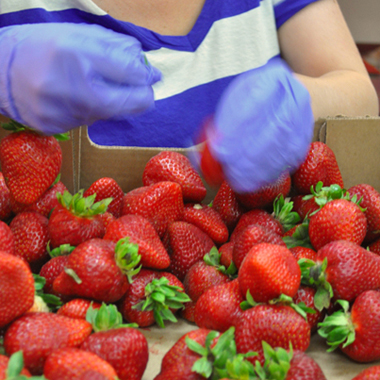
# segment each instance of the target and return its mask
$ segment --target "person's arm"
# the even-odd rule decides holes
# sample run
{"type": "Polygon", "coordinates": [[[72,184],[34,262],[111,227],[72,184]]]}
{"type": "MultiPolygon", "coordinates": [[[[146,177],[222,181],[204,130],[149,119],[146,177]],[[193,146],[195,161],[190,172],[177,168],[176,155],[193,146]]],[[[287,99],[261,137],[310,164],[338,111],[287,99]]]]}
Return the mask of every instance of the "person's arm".
{"type": "Polygon", "coordinates": [[[379,102],[374,88],[336,0],[320,0],[309,5],[295,15],[282,25],[278,31],[282,56],[289,65],[295,72],[297,77],[307,88],[311,96],[312,107],[315,119],[321,117],[341,115],[350,116],[363,116],[368,115],[375,116],[379,115],[379,102]]]}

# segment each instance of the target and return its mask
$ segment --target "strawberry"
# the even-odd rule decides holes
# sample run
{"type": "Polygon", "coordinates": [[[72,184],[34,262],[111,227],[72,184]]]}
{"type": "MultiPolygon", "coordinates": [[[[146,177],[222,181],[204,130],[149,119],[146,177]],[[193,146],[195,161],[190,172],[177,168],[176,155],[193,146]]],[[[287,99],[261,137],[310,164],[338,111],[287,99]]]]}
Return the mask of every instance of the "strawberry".
{"type": "Polygon", "coordinates": [[[334,152],[323,142],[316,141],[311,143],[307,157],[299,167],[292,175],[292,183],[295,190],[298,194],[309,194],[311,186],[315,186],[320,180],[324,186],[329,186],[333,184],[338,184],[342,189],[344,186],[342,177],[334,152]]]}
{"type": "Polygon", "coordinates": [[[139,215],[129,214],[117,219],[109,225],[104,236],[104,240],[108,240],[116,242],[122,238],[129,237],[130,242],[138,245],[138,252],[141,256],[141,260],[140,264],[144,267],[154,269],[165,269],[169,267],[170,263],[170,258],[157,232],[147,218],[139,215]]]}
{"type": "Polygon", "coordinates": [[[220,214],[223,221],[229,230],[231,232],[235,227],[238,222],[239,218],[244,214],[245,210],[239,203],[237,200],[235,192],[234,192],[226,181],[223,181],[218,190],[212,202],[212,208],[214,209],[220,214]]]}
{"type": "Polygon", "coordinates": [[[294,297],[300,285],[301,277],[301,272],[296,259],[290,251],[285,247],[268,243],[261,243],[253,246],[247,254],[240,267],[238,274],[239,283],[242,294],[246,295],[248,291],[256,302],[267,302],[284,294],[290,297],[294,297]]]}
{"type": "Polygon", "coordinates": [[[119,184],[112,178],[106,177],[102,177],[91,184],[91,186],[83,193],[84,197],[87,197],[91,195],[96,194],[95,203],[108,198],[112,198],[112,202],[108,206],[107,211],[109,212],[117,218],[120,216],[123,197],[124,193],[119,184]]]}
{"type": "MultiPolygon", "coordinates": [[[[0,161],[3,174],[8,188],[16,201],[25,204],[31,204],[38,200],[42,195],[53,183],[57,177],[60,171],[62,162],[62,153],[61,148],[56,138],[52,136],[46,136],[40,135],[30,130],[23,129],[12,133],[2,139],[0,145],[0,161]]],[[[12,125],[20,126],[17,122],[12,125]]]]}
{"type": "Polygon", "coordinates": [[[15,255],[24,259],[29,263],[45,261],[48,257],[47,246],[49,239],[48,225],[49,221],[46,217],[36,212],[23,212],[17,215],[11,220],[10,227],[14,237],[14,251],[15,255]]]}
{"type": "Polygon", "coordinates": [[[237,199],[239,203],[249,210],[257,208],[265,208],[272,205],[274,201],[277,197],[281,195],[284,197],[286,197],[290,191],[291,185],[291,178],[289,172],[284,172],[280,177],[270,184],[262,186],[261,188],[256,191],[252,193],[236,194],[237,199]]]}
{"type": "Polygon", "coordinates": [[[10,192],[7,186],[2,172],[0,172],[0,219],[1,221],[5,221],[9,219],[12,215],[12,211],[10,197],[10,192]]]}
{"type": "Polygon", "coordinates": [[[140,187],[130,191],[124,195],[121,215],[136,214],[144,217],[148,219],[161,237],[164,235],[170,223],[174,221],[182,219],[184,205],[181,187],[178,183],[166,181],[167,182],[159,182],[149,186],[140,187]]]}
{"type": "Polygon", "coordinates": [[[194,313],[194,321],[198,327],[215,330],[223,332],[227,330],[232,326],[236,325],[237,321],[243,313],[243,311],[240,307],[241,302],[243,302],[244,298],[241,292],[239,284],[237,279],[226,283],[214,286],[205,291],[199,298],[196,303],[194,313]]]}
{"type": "Polygon", "coordinates": [[[62,194],[66,191],[68,191],[65,185],[60,181],[58,181],[51,186],[38,200],[31,204],[26,205],[16,201],[11,195],[10,200],[13,214],[16,214],[27,211],[34,211],[46,217],[49,217],[51,212],[55,207],[59,205],[57,197],[57,192],[62,194]]]}
{"type": "Polygon", "coordinates": [[[73,380],[94,379],[98,379],[100,374],[102,380],[117,380],[117,375],[115,369],[107,362],[94,353],[85,351],[78,348],[68,347],[70,348],[59,348],[50,353],[45,362],[44,369],[44,376],[49,379],[60,380],[64,380],[68,379],[73,380]]]}
{"type": "Polygon", "coordinates": [[[206,345],[206,338],[211,331],[207,329],[197,329],[187,333],[180,337],[171,348],[167,351],[162,360],[160,373],[153,380],[176,380],[180,379],[193,380],[203,380],[205,377],[192,371],[192,368],[194,364],[201,356],[189,348],[186,342],[187,338],[192,340],[202,346],[206,345]]]}
{"type": "Polygon", "coordinates": [[[182,154],[174,151],[162,151],[150,159],[144,168],[142,180],[144,186],[149,186],[156,183],[164,181],[169,181],[178,183],[181,186],[184,202],[192,202],[196,203],[201,202],[205,198],[207,191],[198,172],[194,168],[188,158],[182,154]]]}
{"type": "Polygon", "coordinates": [[[275,244],[281,246],[286,247],[285,243],[280,236],[259,225],[253,224],[246,227],[238,236],[234,244],[233,251],[233,261],[237,268],[240,268],[244,259],[247,255],[251,248],[256,245],[262,243],[268,243],[275,244]]]}
{"type": "Polygon", "coordinates": [[[5,326],[24,313],[33,305],[35,292],[33,275],[27,263],[26,263],[20,258],[16,256],[0,251],[0,281],[1,285],[0,290],[0,328],[5,326]]]}
{"type": "Polygon", "coordinates": [[[101,304],[87,299],[79,298],[75,298],[65,303],[58,309],[57,314],[62,315],[69,317],[74,318],[86,319],[86,314],[89,308],[98,309],[101,307],[101,304]]]}
{"type": "Polygon", "coordinates": [[[190,297],[193,302],[196,302],[203,293],[209,288],[220,284],[229,282],[230,278],[225,267],[220,265],[220,255],[216,247],[213,247],[209,253],[205,255],[203,260],[197,262],[190,267],[184,279],[183,283],[186,294],[190,297]]]}
{"type": "Polygon", "coordinates": [[[182,282],[187,272],[193,264],[203,259],[204,255],[210,252],[211,248],[215,246],[213,241],[208,235],[196,226],[183,221],[177,221],[169,225],[167,232],[163,240],[165,246],[169,254],[171,261],[168,271],[174,274],[182,282]]]}
{"type": "Polygon", "coordinates": [[[295,247],[289,248],[289,249],[293,254],[297,261],[298,261],[301,259],[309,259],[314,261],[316,260],[317,252],[311,248],[301,246],[297,246],[295,247]]]}
{"type": "MultiPolygon", "coordinates": [[[[30,378],[31,376],[30,372],[24,367],[23,356],[21,351],[12,355],[10,358],[4,355],[0,355],[0,380],[13,379],[24,379],[20,376],[24,376],[26,378],[30,378]]],[[[39,379],[42,380],[44,379],[39,379]]]]}
{"type": "Polygon", "coordinates": [[[322,369],[316,361],[304,352],[299,350],[294,350],[292,358],[290,362],[290,367],[287,373],[286,380],[327,380],[322,369]]]}
{"type": "Polygon", "coordinates": [[[337,301],[344,310],[339,310],[331,315],[326,317],[324,321],[320,323],[318,333],[327,340],[327,344],[331,346],[327,351],[332,351],[339,347],[340,350],[351,359],[355,361],[365,363],[374,361],[380,359],[379,329],[380,317],[380,292],[376,290],[369,290],[361,293],[354,301],[350,310],[350,305],[348,301],[340,300],[337,301]]]}
{"type": "Polygon", "coordinates": [[[316,211],[320,209],[320,206],[315,202],[315,198],[313,197],[306,199],[304,199],[305,195],[296,195],[290,198],[293,203],[293,207],[294,211],[298,213],[302,221],[303,220],[307,217],[307,216],[316,211]]]}
{"type": "Polygon", "coordinates": [[[100,239],[90,239],[76,247],[73,252],[69,255],[65,270],[60,273],[53,282],[53,292],[67,296],[88,298],[96,301],[109,303],[118,301],[129,288],[129,279],[139,271],[135,267],[139,263],[140,257],[137,252],[137,246],[129,243],[127,239],[121,239],[116,243],[100,239]]]}
{"type": "Polygon", "coordinates": [[[124,319],[131,323],[136,323],[141,327],[147,327],[157,323],[160,327],[164,327],[164,320],[168,320],[172,322],[177,322],[174,313],[179,309],[183,308],[183,304],[190,301],[190,298],[185,294],[183,285],[176,277],[169,273],[165,272],[161,272],[145,269],[141,269],[134,279],[128,290],[119,302],[118,307],[124,319]]]}
{"type": "Polygon", "coordinates": [[[322,310],[322,308],[329,308],[331,298],[344,300],[351,302],[364,291],[380,288],[380,257],[364,248],[354,243],[343,240],[339,240],[327,244],[318,250],[315,262],[308,260],[300,260],[302,275],[301,283],[305,285],[318,288],[315,297],[315,305],[318,310],[322,310]]]}
{"type": "Polygon", "coordinates": [[[219,246],[228,241],[229,233],[227,227],[223,221],[219,213],[215,210],[209,206],[205,205],[189,203],[184,206],[183,222],[184,221],[195,225],[208,234],[217,246],[219,246]]]}
{"type": "Polygon", "coordinates": [[[365,215],[367,220],[367,232],[363,242],[367,244],[372,242],[380,237],[380,193],[375,189],[371,186],[367,184],[359,184],[352,187],[348,189],[349,194],[352,196],[356,195],[358,199],[361,199],[360,205],[364,210],[365,215]]]}
{"type": "Polygon", "coordinates": [[[380,255],[380,239],[378,239],[376,240],[370,244],[369,243],[368,249],[372,252],[377,254],[380,255]]]}
{"type": "Polygon", "coordinates": [[[90,323],[84,320],[71,318],[53,313],[39,312],[34,312],[25,314],[10,324],[4,336],[4,347],[7,354],[11,355],[18,351],[22,350],[24,355],[25,366],[31,373],[36,375],[42,373],[45,361],[49,354],[60,348],[71,347],[78,347],[92,331],[92,327],[90,323]]]}
{"type": "Polygon", "coordinates": [[[149,354],[147,340],[140,330],[122,324],[122,317],[115,305],[106,306],[104,303],[100,308],[96,310],[91,308],[88,310],[86,318],[93,325],[94,333],[87,337],[80,347],[81,349],[95,354],[110,364],[115,370],[119,380],[141,380],[147,366],[149,354]]]}
{"type": "Polygon", "coordinates": [[[229,268],[233,263],[233,251],[234,243],[232,242],[228,242],[219,247],[220,260],[220,264],[224,266],[225,268],[229,268]]]}
{"type": "Polygon", "coordinates": [[[360,373],[351,380],[375,380],[379,379],[380,373],[380,365],[374,365],[360,371],[360,373]]]}
{"type": "Polygon", "coordinates": [[[9,226],[4,222],[0,220],[0,251],[2,251],[10,254],[14,254],[14,245],[15,247],[14,237],[13,233],[9,226]]]}
{"type": "Polygon", "coordinates": [[[310,241],[315,250],[318,250],[331,241],[340,240],[345,240],[350,241],[359,245],[362,243],[367,231],[367,222],[366,217],[359,205],[347,199],[335,199],[325,204],[320,210],[310,217],[309,228],[309,233],[310,241]]]}
{"type": "Polygon", "coordinates": [[[105,213],[99,214],[99,218],[102,220],[105,231],[106,231],[109,225],[116,219],[114,215],[107,211],[103,212],[105,213]]]}
{"type": "Polygon", "coordinates": [[[246,310],[235,325],[235,336],[237,352],[242,353],[253,351],[258,353],[257,357],[249,357],[246,359],[253,363],[257,360],[262,364],[264,363],[264,357],[262,345],[263,340],[273,347],[281,347],[288,350],[291,344],[294,350],[306,351],[310,343],[310,327],[307,321],[299,314],[288,305],[278,304],[271,305],[267,304],[258,304],[250,309],[246,310]]]}
{"type": "Polygon", "coordinates": [[[54,248],[64,244],[68,244],[76,246],[87,240],[95,238],[102,238],[105,232],[105,228],[103,223],[99,216],[107,210],[108,205],[113,199],[108,198],[94,204],[95,194],[87,197],[83,197],[83,189],[74,195],[72,195],[68,192],[64,192],[63,194],[57,193],[57,197],[59,204],[53,211],[49,219],[48,227],[50,238],[50,245],[54,248]]]}
{"type": "Polygon", "coordinates": [[[280,222],[273,217],[270,213],[264,210],[260,209],[255,209],[247,212],[242,215],[239,220],[230,237],[230,242],[236,242],[237,238],[243,230],[251,224],[255,224],[265,228],[278,235],[282,236],[284,232],[283,228],[280,222]]]}

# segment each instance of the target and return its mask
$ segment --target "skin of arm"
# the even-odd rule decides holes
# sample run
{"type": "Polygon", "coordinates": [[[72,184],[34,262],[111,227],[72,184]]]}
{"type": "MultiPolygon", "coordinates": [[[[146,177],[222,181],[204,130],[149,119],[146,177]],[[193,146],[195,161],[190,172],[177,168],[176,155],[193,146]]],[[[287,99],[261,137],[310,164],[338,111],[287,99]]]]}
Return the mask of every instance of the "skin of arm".
{"type": "Polygon", "coordinates": [[[280,27],[279,32],[279,39],[282,56],[296,74],[297,78],[306,86],[311,96],[313,113],[316,120],[322,117],[341,115],[348,116],[379,116],[379,102],[376,92],[336,0],[321,0],[311,4],[299,12],[280,27]]]}

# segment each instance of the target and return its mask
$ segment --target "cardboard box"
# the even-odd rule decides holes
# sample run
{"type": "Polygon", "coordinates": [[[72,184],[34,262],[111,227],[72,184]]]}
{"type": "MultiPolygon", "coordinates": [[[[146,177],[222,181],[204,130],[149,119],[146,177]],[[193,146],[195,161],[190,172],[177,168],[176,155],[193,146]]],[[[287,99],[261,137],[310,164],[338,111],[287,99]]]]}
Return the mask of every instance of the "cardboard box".
{"type": "MultiPolygon", "coordinates": [[[[107,176],[114,178],[126,192],[142,185],[142,174],[145,166],[149,159],[166,148],[107,147],[102,147],[91,142],[88,136],[86,127],[82,127],[71,132],[71,140],[62,144],[64,160],[62,174],[62,179],[70,191],[76,192],[80,189],[86,189],[96,180],[102,177],[107,176]]],[[[315,123],[314,134],[314,140],[323,142],[330,146],[336,155],[346,188],[361,183],[368,183],[380,192],[380,117],[353,118],[341,117],[321,119],[315,123]]],[[[208,187],[208,194],[207,201],[212,200],[215,190],[208,187]]],[[[173,149],[184,154],[188,153],[188,149],[173,149]]]]}

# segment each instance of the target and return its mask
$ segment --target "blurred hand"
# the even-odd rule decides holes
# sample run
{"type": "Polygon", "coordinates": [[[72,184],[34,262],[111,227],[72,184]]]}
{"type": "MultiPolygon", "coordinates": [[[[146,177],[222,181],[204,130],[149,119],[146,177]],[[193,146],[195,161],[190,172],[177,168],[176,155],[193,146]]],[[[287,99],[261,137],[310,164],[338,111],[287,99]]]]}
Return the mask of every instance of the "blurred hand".
{"type": "Polygon", "coordinates": [[[227,180],[233,190],[239,193],[253,192],[266,185],[275,181],[283,172],[295,170],[305,159],[312,139],[314,122],[308,91],[293,75],[285,63],[280,59],[273,59],[264,66],[250,71],[239,76],[233,80],[220,99],[215,115],[205,126],[203,133],[207,141],[206,146],[201,155],[199,164],[206,180],[212,184],[220,182],[223,178],[227,180]]]}
{"type": "Polygon", "coordinates": [[[65,132],[81,125],[88,125],[100,119],[120,118],[146,110],[153,106],[154,100],[152,85],[161,78],[160,72],[147,63],[138,40],[132,37],[117,33],[97,25],[58,23],[45,23],[11,26],[0,29],[0,113],[41,132],[48,135],[65,132]]]}

